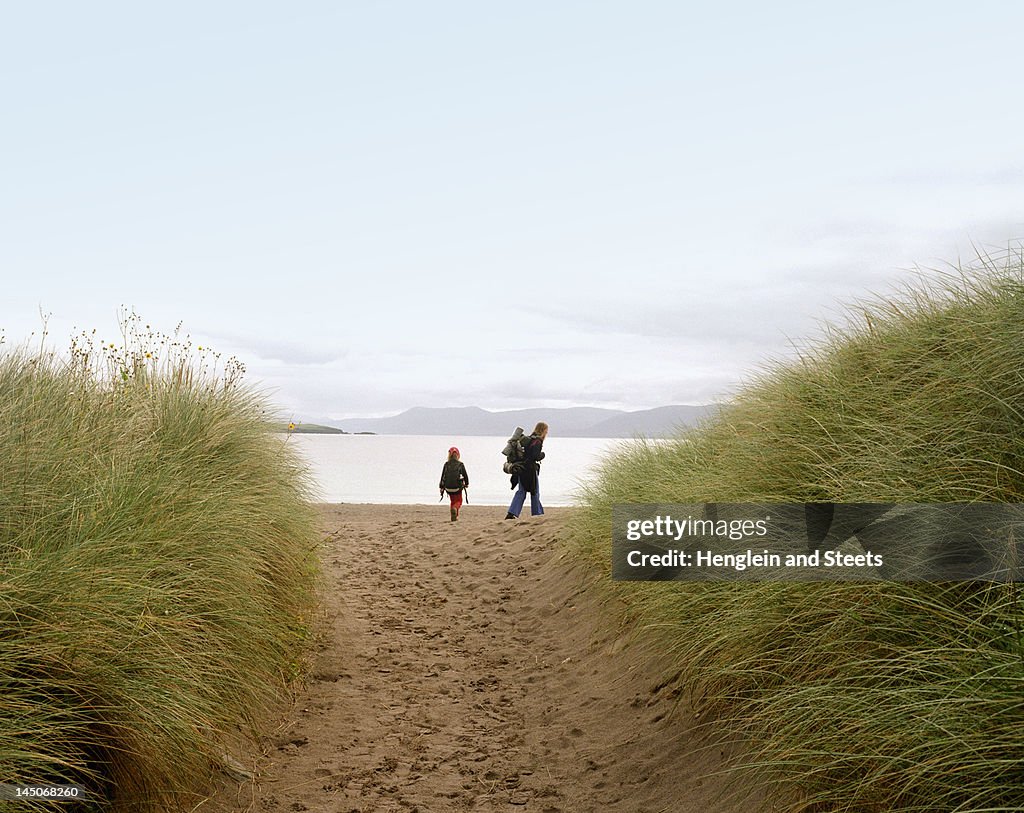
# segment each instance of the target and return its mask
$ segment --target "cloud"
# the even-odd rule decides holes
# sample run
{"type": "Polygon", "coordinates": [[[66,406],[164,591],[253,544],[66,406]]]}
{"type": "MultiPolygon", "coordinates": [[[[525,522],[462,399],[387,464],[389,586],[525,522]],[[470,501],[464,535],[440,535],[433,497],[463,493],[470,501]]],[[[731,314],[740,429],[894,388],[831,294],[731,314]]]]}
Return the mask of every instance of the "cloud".
{"type": "Polygon", "coordinates": [[[550,320],[550,331],[580,332],[592,343],[595,337],[608,338],[622,342],[644,339],[705,349],[708,353],[721,353],[724,347],[730,352],[784,344],[791,334],[817,333],[816,314],[847,286],[838,286],[833,290],[819,281],[814,285],[812,270],[788,269],[767,275],[772,281],[757,280],[716,292],[698,291],[689,296],[637,297],[631,303],[623,298],[614,305],[593,300],[584,307],[579,303],[554,302],[537,307],[536,312],[550,320]]]}
{"type": "Polygon", "coordinates": [[[736,383],[743,369],[755,362],[761,349],[753,347],[709,354],[707,347],[683,347],[648,340],[624,341],[612,334],[592,337],[589,348],[568,346],[564,351],[554,346],[513,350],[482,356],[424,354],[412,359],[402,353],[384,353],[371,356],[354,355],[325,367],[250,366],[250,374],[272,390],[272,399],[303,416],[351,417],[397,413],[412,406],[479,406],[490,409],[583,405],[633,409],[676,403],[699,403],[714,400],[736,383]]]}
{"type": "Polygon", "coordinates": [[[253,361],[276,362],[289,365],[316,366],[331,364],[345,359],[348,353],[314,342],[303,344],[238,334],[208,333],[214,343],[220,343],[230,347],[231,351],[240,356],[252,357],[253,361]]]}
{"type": "Polygon", "coordinates": [[[410,329],[402,311],[393,309],[351,336],[364,344],[335,349],[349,339],[327,335],[303,345],[266,337],[224,334],[223,338],[253,354],[249,376],[273,389],[273,399],[302,416],[351,416],[393,414],[413,406],[475,405],[496,409],[583,404],[619,408],[639,408],[672,403],[704,403],[726,397],[745,382],[826,338],[825,323],[846,327],[859,302],[897,294],[900,282],[920,286],[920,279],[950,269],[916,270],[907,257],[921,257],[917,243],[955,242],[951,231],[906,232],[879,219],[833,219],[808,226],[799,236],[800,253],[788,264],[767,256],[761,272],[744,263],[732,271],[710,268],[699,276],[664,276],[646,284],[641,274],[616,285],[575,286],[569,293],[550,285],[541,295],[495,308],[491,302],[463,308],[449,331],[446,321],[431,314],[429,328],[410,329]]]}
{"type": "Polygon", "coordinates": [[[939,187],[949,187],[1006,186],[1019,187],[1024,186],[1024,166],[1016,165],[1004,165],[968,169],[944,167],[940,169],[917,170],[898,172],[884,177],[882,181],[889,185],[903,187],[918,187],[932,189],[939,187]]]}

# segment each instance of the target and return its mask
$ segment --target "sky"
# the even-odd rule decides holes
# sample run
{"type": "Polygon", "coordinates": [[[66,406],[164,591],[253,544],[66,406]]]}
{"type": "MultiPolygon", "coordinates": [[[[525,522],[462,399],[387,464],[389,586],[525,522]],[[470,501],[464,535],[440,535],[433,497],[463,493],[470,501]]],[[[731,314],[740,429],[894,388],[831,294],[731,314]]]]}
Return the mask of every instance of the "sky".
{"type": "Polygon", "coordinates": [[[24,342],[46,317],[51,343],[60,348],[77,329],[116,338],[118,313],[127,308],[166,333],[180,323],[193,340],[244,361],[247,379],[286,415],[302,420],[393,414],[413,406],[642,408],[720,400],[843,314],[843,304],[883,294],[902,283],[1016,244],[1024,235],[1024,107],[1020,103],[1024,5],[1008,2],[600,2],[334,2],[16,3],[0,0],[0,322],[8,347],[24,342]]]}

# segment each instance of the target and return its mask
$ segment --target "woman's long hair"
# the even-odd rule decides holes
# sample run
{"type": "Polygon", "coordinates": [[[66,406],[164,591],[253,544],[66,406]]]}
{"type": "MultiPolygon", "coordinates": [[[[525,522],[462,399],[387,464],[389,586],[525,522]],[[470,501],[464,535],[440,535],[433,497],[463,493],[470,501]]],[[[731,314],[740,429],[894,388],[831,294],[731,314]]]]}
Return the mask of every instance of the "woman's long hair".
{"type": "Polygon", "coordinates": [[[532,434],[539,437],[544,438],[548,431],[548,424],[542,421],[537,423],[534,429],[532,434]]]}

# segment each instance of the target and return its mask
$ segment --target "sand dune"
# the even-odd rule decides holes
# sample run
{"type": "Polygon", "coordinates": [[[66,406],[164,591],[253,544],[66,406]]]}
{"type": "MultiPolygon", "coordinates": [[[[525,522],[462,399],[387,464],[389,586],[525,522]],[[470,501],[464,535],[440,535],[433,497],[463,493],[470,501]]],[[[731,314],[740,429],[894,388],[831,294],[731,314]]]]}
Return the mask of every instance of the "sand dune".
{"type": "Polygon", "coordinates": [[[278,731],[265,744],[250,781],[227,780],[206,809],[286,811],[598,811],[753,811],[765,806],[731,775],[712,775],[726,766],[731,750],[700,730],[662,668],[641,665],[630,636],[618,631],[614,607],[604,606],[558,543],[569,509],[552,509],[545,517],[503,522],[502,508],[467,506],[459,523],[449,523],[447,507],[326,505],[324,511],[326,591],[323,636],[310,678],[278,731]]]}

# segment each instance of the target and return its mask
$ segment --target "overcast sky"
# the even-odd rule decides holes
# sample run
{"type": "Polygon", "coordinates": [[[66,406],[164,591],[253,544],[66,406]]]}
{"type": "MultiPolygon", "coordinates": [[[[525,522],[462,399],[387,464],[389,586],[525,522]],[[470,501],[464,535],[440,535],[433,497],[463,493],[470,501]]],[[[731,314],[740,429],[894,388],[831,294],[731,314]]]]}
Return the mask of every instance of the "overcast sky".
{"type": "Polygon", "coordinates": [[[975,245],[1000,249],[1024,236],[1024,107],[1020,103],[1024,5],[1010,2],[562,2],[246,2],[3,3],[0,24],[0,267],[4,284],[0,322],[10,346],[39,328],[42,309],[58,346],[78,327],[115,336],[117,308],[125,305],[165,332],[181,322],[194,339],[245,361],[249,379],[296,419],[388,414],[416,405],[502,408],[589,405],[632,409],[723,398],[756,369],[837,315],[837,303],[883,291],[923,267],[972,258],[975,245]]]}

